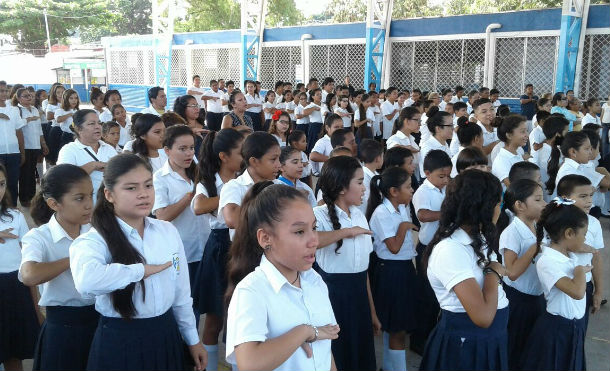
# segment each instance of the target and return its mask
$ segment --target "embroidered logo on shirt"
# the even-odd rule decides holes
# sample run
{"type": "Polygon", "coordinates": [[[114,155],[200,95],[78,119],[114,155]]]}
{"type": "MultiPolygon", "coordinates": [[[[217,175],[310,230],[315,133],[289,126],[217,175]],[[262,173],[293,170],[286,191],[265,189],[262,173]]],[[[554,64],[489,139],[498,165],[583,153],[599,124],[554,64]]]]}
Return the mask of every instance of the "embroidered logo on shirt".
{"type": "Polygon", "coordinates": [[[179,255],[176,253],[175,252],[172,256],[172,266],[173,266],[176,273],[180,273],[180,262],[179,255]]]}

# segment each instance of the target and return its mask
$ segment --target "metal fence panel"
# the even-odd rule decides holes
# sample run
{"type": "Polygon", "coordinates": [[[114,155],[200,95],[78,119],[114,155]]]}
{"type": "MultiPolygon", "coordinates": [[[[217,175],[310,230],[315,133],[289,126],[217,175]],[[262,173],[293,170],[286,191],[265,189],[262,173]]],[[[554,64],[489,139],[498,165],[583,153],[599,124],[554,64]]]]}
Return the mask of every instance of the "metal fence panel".
{"type": "Polygon", "coordinates": [[[581,74],[581,88],[579,94],[582,99],[586,99],[595,97],[604,101],[609,100],[610,92],[610,34],[601,34],[597,35],[587,35],[585,39],[585,46],[583,52],[583,60],[581,74]]]}
{"type": "Polygon", "coordinates": [[[140,85],[144,85],[148,82],[143,72],[144,56],[144,50],[111,50],[109,54],[110,58],[109,68],[110,70],[110,75],[113,80],[108,83],[119,84],[140,85]]]}
{"type": "Polygon", "coordinates": [[[276,81],[295,82],[295,66],[301,63],[301,48],[298,46],[273,46],[267,47],[263,46],[262,49],[260,77],[263,89],[274,89],[276,81]]]}
{"type": "Polygon", "coordinates": [[[231,79],[235,82],[235,86],[241,88],[240,75],[240,50],[237,48],[223,48],[221,49],[211,48],[192,49],[191,58],[192,73],[200,76],[202,82],[206,87],[210,80],[223,78],[227,80],[231,79]]]}
{"type": "Polygon", "coordinates": [[[390,85],[395,86],[401,89],[407,89],[411,90],[413,87],[413,52],[414,46],[412,42],[394,42],[392,45],[392,59],[388,65],[390,69],[390,85]]]}
{"type": "Polygon", "coordinates": [[[540,93],[554,92],[555,87],[557,56],[558,49],[557,44],[557,37],[552,36],[550,37],[532,37],[527,39],[526,59],[524,71],[524,78],[521,86],[521,90],[516,95],[518,96],[523,90],[525,85],[530,83],[534,85],[536,91],[540,93]]]}
{"type": "Polygon", "coordinates": [[[172,59],[171,66],[171,75],[170,86],[186,86],[189,80],[187,76],[186,68],[185,49],[173,49],[171,59],[172,59]]]}
{"type": "Polygon", "coordinates": [[[483,84],[485,57],[485,39],[470,39],[468,40],[464,40],[463,59],[462,68],[462,79],[461,83],[467,92],[471,90],[480,88],[483,84]]]}
{"type": "Polygon", "coordinates": [[[365,48],[365,44],[335,44],[331,45],[310,45],[310,59],[309,63],[310,69],[309,77],[315,77],[320,80],[326,77],[333,77],[337,83],[342,83],[346,75],[350,75],[351,83],[355,86],[363,86],[364,82],[365,48]]]}
{"type": "Polygon", "coordinates": [[[494,87],[500,91],[500,95],[504,97],[511,96],[519,96],[523,90],[523,86],[524,52],[525,48],[524,45],[526,38],[520,37],[518,38],[497,38],[496,43],[495,68],[494,75],[494,87]]]}

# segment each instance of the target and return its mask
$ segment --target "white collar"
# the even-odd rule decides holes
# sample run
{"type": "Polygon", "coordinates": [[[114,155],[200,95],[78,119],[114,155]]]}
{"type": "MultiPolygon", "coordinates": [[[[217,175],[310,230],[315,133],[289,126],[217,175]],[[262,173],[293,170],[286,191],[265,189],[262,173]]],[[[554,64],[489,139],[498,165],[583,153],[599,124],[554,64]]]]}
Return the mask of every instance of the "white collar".
{"type": "Polygon", "coordinates": [[[265,275],[275,293],[278,294],[281,289],[284,285],[290,285],[286,277],[282,275],[280,271],[268,260],[263,253],[260,263],[259,267],[265,275]]]}
{"type": "MultiPolygon", "coordinates": [[[[127,235],[131,235],[134,233],[138,235],[139,237],[139,234],[137,230],[128,224],[120,218],[117,216],[115,216],[116,220],[117,220],[119,225],[123,232],[127,235]]],[[[147,230],[149,227],[154,225],[149,219],[147,216],[145,219],[144,217],[144,230],[147,230]]]]}
{"type": "Polygon", "coordinates": [[[528,238],[535,237],[534,233],[529,229],[529,228],[519,217],[515,216],[513,219],[513,223],[515,223],[516,229],[522,239],[526,239],[528,238]]]}
{"type": "Polygon", "coordinates": [[[363,165],[362,168],[363,168],[363,172],[367,175],[371,177],[371,178],[379,174],[377,171],[372,171],[367,167],[363,165]]]}
{"type": "Polygon", "coordinates": [[[473,240],[472,239],[468,234],[468,233],[461,228],[457,228],[453,233],[450,238],[451,239],[463,245],[468,245],[472,244],[473,240]]]}
{"type": "Polygon", "coordinates": [[[428,179],[425,179],[421,186],[424,186],[429,189],[434,190],[441,193],[442,194],[444,194],[445,188],[442,189],[442,190],[437,187],[431,183],[428,179]]]}
{"type": "MultiPolygon", "coordinates": [[[[393,204],[392,204],[390,200],[384,197],[383,200],[382,204],[384,205],[391,214],[398,213],[396,214],[400,214],[400,212],[399,208],[395,208],[393,204]]],[[[399,206],[400,208],[400,205],[399,206]]]]}
{"type": "MultiPolygon", "coordinates": [[[[56,215],[54,213],[51,217],[47,225],[54,243],[58,243],[60,241],[65,238],[71,241],[73,240],[63,228],[56,219],[56,215]]],[[[80,233],[82,233],[86,230],[88,225],[84,225],[80,227],[80,233]]]]}
{"type": "Polygon", "coordinates": [[[238,177],[236,179],[237,182],[243,185],[251,185],[255,183],[249,172],[250,171],[246,168],[242,174],[238,177]]]}

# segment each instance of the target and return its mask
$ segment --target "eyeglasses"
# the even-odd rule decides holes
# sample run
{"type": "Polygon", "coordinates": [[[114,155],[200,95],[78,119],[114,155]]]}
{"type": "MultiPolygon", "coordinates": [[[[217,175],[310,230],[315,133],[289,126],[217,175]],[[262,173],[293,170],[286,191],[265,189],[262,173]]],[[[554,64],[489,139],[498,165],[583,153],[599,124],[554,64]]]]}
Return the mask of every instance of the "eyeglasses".
{"type": "Polygon", "coordinates": [[[447,124],[449,125],[439,125],[437,126],[444,127],[449,127],[453,128],[453,125],[451,124],[447,124]]]}
{"type": "Polygon", "coordinates": [[[422,119],[421,121],[421,118],[417,119],[409,119],[407,120],[416,122],[421,123],[422,119]]]}

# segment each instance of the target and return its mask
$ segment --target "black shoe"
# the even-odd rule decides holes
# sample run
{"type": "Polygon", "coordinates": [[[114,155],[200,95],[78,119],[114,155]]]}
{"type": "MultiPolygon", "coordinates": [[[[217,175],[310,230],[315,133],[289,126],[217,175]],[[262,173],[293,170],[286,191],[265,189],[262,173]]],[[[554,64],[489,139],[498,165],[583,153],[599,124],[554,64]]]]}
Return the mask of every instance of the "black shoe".
{"type": "Polygon", "coordinates": [[[605,305],[607,303],[607,299],[603,299],[600,304],[601,305],[605,305]]]}

